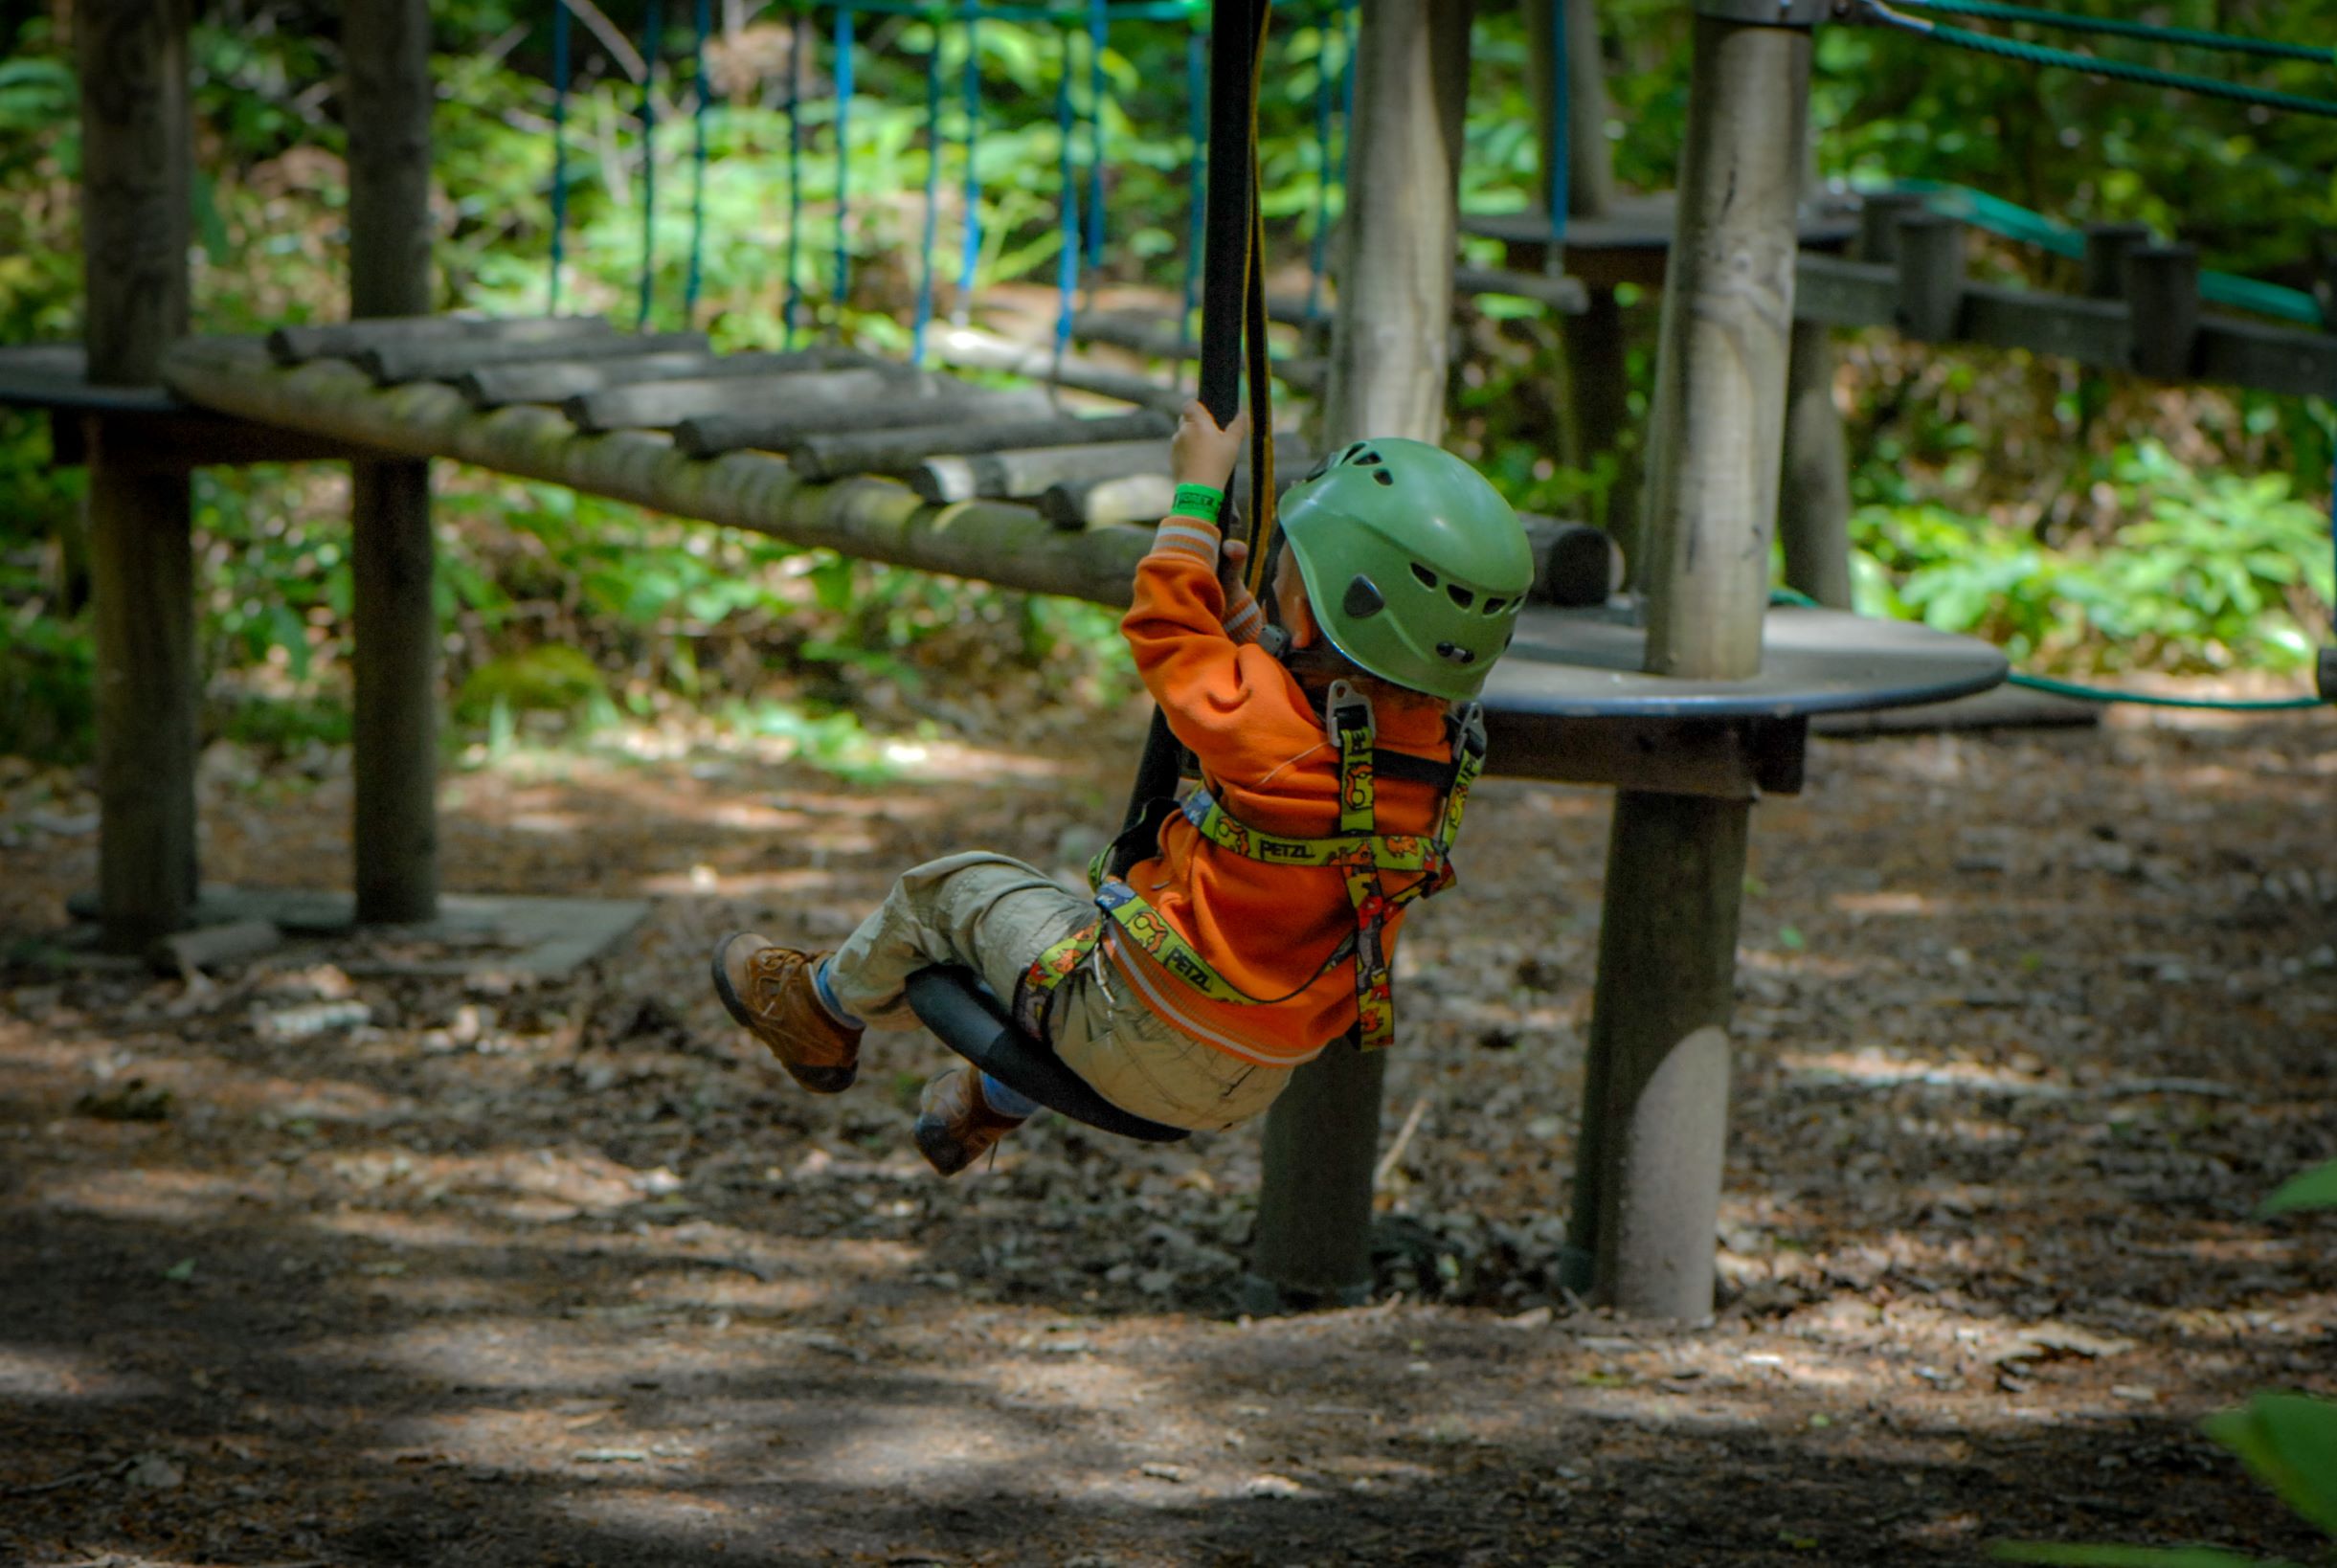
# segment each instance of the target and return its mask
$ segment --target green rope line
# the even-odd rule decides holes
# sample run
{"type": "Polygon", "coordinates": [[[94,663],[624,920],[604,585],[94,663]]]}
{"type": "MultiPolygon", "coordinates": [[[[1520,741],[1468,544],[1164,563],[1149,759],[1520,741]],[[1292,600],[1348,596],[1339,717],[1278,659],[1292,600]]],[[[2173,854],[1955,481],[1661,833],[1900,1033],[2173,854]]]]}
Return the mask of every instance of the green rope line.
{"type": "Polygon", "coordinates": [[[2337,62],[2337,50],[2193,29],[2167,27],[2123,19],[2082,16],[1988,0],[1899,0],[1911,9],[1973,18],[2025,23],[2068,31],[2132,38],[2177,46],[2329,65],[2337,62]]]}
{"type": "MultiPolygon", "coordinates": [[[[1883,188],[1922,195],[1930,209],[2004,237],[2072,258],[2081,258],[2084,253],[2083,231],[1984,191],[1947,182],[1911,178],[1898,180],[1883,188]]],[[[2325,325],[2320,303],[2310,293],[2233,273],[2209,270],[2200,274],[2199,294],[2209,302],[2317,328],[2325,325]]]]}
{"type": "Polygon", "coordinates": [[[2101,704],[2119,704],[2170,708],[2251,712],[2286,711],[2318,708],[2326,705],[2318,697],[2250,700],[2186,699],[2100,687],[2015,672],[2008,677],[2008,683],[2055,695],[2101,704]]]}
{"type": "Polygon", "coordinates": [[[2246,104],[2337,119],[2337,101],[2253,87],[2217,78],[2169,71],[1977,33],[1942,23],[1932,23],[1896,15],[1881,7],[1873,13],[1899,29],[1955,47],[2028,64],[2066,69],[2144,85],[2161,86],[2246,104]]]}
{"type": "MultiPolygon", "coordinates": [[[[2327,706],[2320,697],[2240,700],[2172,697],[2123,690],[2014,672],[2007,676],[2008,684],[2072,699],[2105,705],[2124,705],[2180,709],[2242,712],[2296,711],[2327,706]]],[[[1772,607],[1825,608],[1817,599],[1790,587],[1772,587],[1768,600],[1772,607]]]]}

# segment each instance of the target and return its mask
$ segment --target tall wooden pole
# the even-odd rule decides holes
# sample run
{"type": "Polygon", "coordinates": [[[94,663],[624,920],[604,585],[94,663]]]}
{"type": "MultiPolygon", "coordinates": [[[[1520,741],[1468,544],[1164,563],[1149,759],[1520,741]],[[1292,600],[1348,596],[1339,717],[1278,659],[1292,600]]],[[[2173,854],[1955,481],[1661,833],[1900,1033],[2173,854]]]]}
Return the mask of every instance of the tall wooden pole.
{"type": "MultiPolygon", "coordinates": [[[[127,952],[185,925],[191,917],[197,886],[194,784],[199,678],[192,616],[190,483],[186,471],[141,469],[101,417],[89,420],[87,517],[96,631],[98,763],[101,799],[100,898],[105,944],[127,952]]],[[[83,332],[89,378],[96,386],[156,386],[163,350],[188,328],[191,176],[186,0],[82,0],[74,12],[75,46],[81,81],[81,191],[86,309],[83,332]]]]}
{"type": "MultiPolygon", "coordinates": [[[[439,884],[436,818],[438,637],[434,608],[430,474],[427,461],[360,461],[351,464],[354,659],[354,796],[352,831],[357,918],[362,922],[414,922],[436,916],[439,884]]],[[[431,309],[430,124],[433,102],[427,0],[348,0],[343,18],[349,153],[350,315],[354,317],[416,315],[431,309]]]]}
{"type": "Polygon", "coordinates": [[[1848,533],[1851,509],[1847,446],[1842,416],[1833,397],[1836,358],[1830,328],[1820,322],[1796,321],[1791,331],[1778,526],[1784,550],[1785,583],[1826,606],[1852,609],[1853,595],[1848,533]]]}
{"type": "MultiPolygon", "coordinates": [[[[1367,435],[1441,441],[1444,428],[1452,279],[1457,240],[1457,196],[1472,15],[1469,0],[1362,0],[1357,83],[1356,140],[1325,417],[1326,450],[1367,435]]],[[[1355,1302],[1367,1296],[1371,1283],[1370,1217],[1384,1061],[1341,1042],[1298,1071],[1267,1118],[1260,1214],[1250,1260],[1252,1294],[1264,1305],[1306,1300],[1355,1302]]]]}
{"type": "MultiPolygon", "coordinates": [[[[1683,678],[1738,679],[1757,673],[1778,488],[1810,50],[1808,30],[1697,15],[1690,115],[1658,356],[1647,514],[1648,668],[1683,678]]],[[[1695,1319],[1711,1311],[1716,1231],[1725,1131],[1735,948],[1750,804],[1622,791],[1612,825],[1573,1241],[1595,1255],[1598,1294],[1628,1314],[1695,1319]]]]}
{"type": "MultiPolygon", "coordinates": [[[[1537,118],[1538,146],[1547,162],[1562,103],[1556,68],[1562,56],[1565,66],[1562,104],[1567,125],[1567,218],[1594,218],[1607,214],[1616,203],[1616,184],[1606,128],[1611,110],[1605,84],[1594,0],[1525,0],[1528,81],[1537,118]],[[1557,33],[1563,24],[1563,50],[1557,33]]],[[[1614,534],[1634,572],[1638,567],[1639,464],[1626,460],[1621,447],[1629,425],[1625,321],[1613,286],[1590,287],[1584,312],[1557,321],[1562,355],[1566,461],[1586,470],[1607,456],[1618,464],[1599,523],[1614,534]]]]}
{"type": "MultiPolygon", "coordinates": [[[[1842,416],[1833,397],[1836,359],[1831,329],[1822,323],[1796,320],[1792,325],[1778,524],[1786,584],[1830,608],[1854,608],[1848,534],[1852,504],[1847,446],[1842,416]]],[[[1814,134],[1805,134],[1804,201],[1811,199],[1821,189],[1814,134]]]]}

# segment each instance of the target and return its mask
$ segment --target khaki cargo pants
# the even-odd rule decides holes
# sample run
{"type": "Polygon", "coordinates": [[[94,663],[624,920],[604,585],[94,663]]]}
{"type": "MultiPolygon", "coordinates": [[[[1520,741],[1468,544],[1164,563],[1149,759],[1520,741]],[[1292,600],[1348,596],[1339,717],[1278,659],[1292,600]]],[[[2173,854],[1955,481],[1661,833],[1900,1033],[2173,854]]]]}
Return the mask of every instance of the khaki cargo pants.
{"type": "MultiPolygon", "coordinates": [[[[1010,1003],[1019,978],[1045,949],[1096,917],[1095,907],[1024,862],[978,850],[951,856],[911,868],[837,952],[828,971],[829,985],[841,1005],[868,1022],[915,1028],[904,991],[908,974],[933,964],[960,964],[978,974],[1001,1001],[1010,1003]]],[[[1134,1114],[1194,1131],[1226,1130],[1266,1110],[1293,1070],[1256,1065],[1198,1042],[1160,1019],[1126,986],[1101,952],[1058,987],[1047,1013],[1049,1042],[1062,1061],[1107,1099],[1134,1114]]]]}

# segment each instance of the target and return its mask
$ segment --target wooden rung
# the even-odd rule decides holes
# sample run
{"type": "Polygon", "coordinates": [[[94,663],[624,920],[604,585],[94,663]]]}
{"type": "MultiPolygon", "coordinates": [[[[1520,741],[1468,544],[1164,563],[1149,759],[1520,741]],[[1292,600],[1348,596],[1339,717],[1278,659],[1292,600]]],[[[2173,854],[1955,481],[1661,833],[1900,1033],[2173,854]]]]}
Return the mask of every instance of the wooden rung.
{"type": "Polygon", "coordinates": [[[983,454],[1026,447],[1058,447],[1165,437],[1175,429],[1175,421],[1163,412],[1145,410],[1127,414],[1087,417],[1053,415],[1000,420],[989,423],[917,423],[899,429],[865,435],[851,432],[807,437],[787,448],[791,463],[805,479],[821,480],[858,473],[901,474],[934,457],[983,454]]]}
{"type": "Polygon", "coordinates": [[[1118,400],[1176,413],[1191,394],[1138,375],[1099,367],[1067,356],[1059,362],[1050,352],[974,329],[955,327],[934,334],[935,356],[957,367],[1018,374],[1118,400]]]}
{"type": "Polygon", "coordinates": [[[872,362],[857,351],[836,347],[820,347],[793,352],[755,352],[723,355],[693,351],[652,352],[616,358],[580,361],[570,359],[481,368],[456,378],[453,383],[474,408],[484,410],[523,403],[561,405],[570,397],[616,387],[668,380],[780,374],[844,368],[872,362]]]}
{"type": "Polygon", "coordinates": [[[1533,300],[1562,313],[1580,314],[1588,310],[1588,294],[1583,283],[1575,278],[1499,269],[1457,267],[1454,274],[1454,291],[1463,296],[1500,295],[1533,300]]]}
{"type": "Polygon", "coordinates": [[[576,342],[514,340],[477,342],[466,340],[430,340],[372,347],[349,357],[379,385],[393,385],[415,381],[451,379],[485,366],[562,360],[624,358],[647,354],[681,352],[710,353],[710,346],[703,332],[595,335],[576,342]]]}
{"type": "Polygon", "coordinates": [[[584,316],[496,319],[440,315],[368,319],[356,322],[279,327],[267,336],[268,352],[280,363],[294,364],[313,359],[348,357],[368,347],[389,344],[461,338],[469,341],[573,341],[614,334],[614,325],[603,318],[584,316]]]}
{"type": "Polygon", "coordinates": [[[1156,439],[1084,446],[1014,449],[962,457],[937,457],[918,465],[905,476],[911,488],[928,501],[946,504],[977,499],[1036,497],[1056,483],[1143,473],[1167,474],[1169,459],[1165,444],[1156,439]]]}
{"type": "MultiPolygon", "coordinates": [[[[1082,446],[1015,449],[963,457],[940,457],[930,459],[905,475],[912,489],[930,502],[952,503],[977,499],[1037,498],[1055,485],[1107,478],[1168,473],[1169,454],[1165,443],[1157,438],[1082,446]]],[[[1276,440],[1276,472],[1296,475],[1311,459],[1302,445],[1292,437],[1276,440]]]]}
{"type": "Polygon", "coordinates": [[[1038,497],[1038,510],[1058,528],[1075,529],[1135,524],[1150,526],[1165,516],[1173,504],[1175,482],[1169,475],[1146,473],[1087,479],[1051,484],[1038,497]]]}
{"type": "MultiPolygon", "coordinates": [[[[1155,359],[1183,362],[1199,360],[1198,341],[1180,344],[1171,318],[1122,313],[1082,314],[1074,320],[1074,337],[1155,359]]],[[[1275,355],[1271,361],[1272,372],[1294,390],[1311,394],[1319,392],[1327,376],[1326,361],[1312,354],[1275,355]]],[[[1081,386],[1068,370],[1062,378],[1064,386],[1081,386]]]]}
{"type": "Polygon", "coordinates": [[[708,458],[750,448],[792,453],[808,439],[858,437],[863,433],[943,425],[952,429],[980,428],[985,419],[1024,417],[1046,411],[1045,396],[1033,392],[1000,392],[970,389],[955,382],[937,381],[932,384],[884,389],[868,400],[853,400],[825,396],[769,410],[728,411],[690,416],[673,426],[676,448],[692,457],[708,458]]]}
{"type": "MultiPolygon", "coordinates": [[[[1052,484],[1036,499],[1039,512],[1057,527],[1071,530],[1128,525],[1154,526],[1172,509],[1176,483],[1166,473],[1141,473],[1075,480],[1052,484]]],[[[1278,454],[1276,468],[1276,494],[1285,493],[1303,477],[1303,466],[1287,467],[1278,454]]],[[[1249,485],[1247,462],[1237,467],[1227,492],[1237,498],[1247,497],[1249,485]]],[[[1290,448],[1293,459],[1302,456],[1292,443],[1282,442],[1277,448],[1290,448]]]]}
{"type": "Polygon", "coordinates": [[[1584,524],[1530,516],[1521,518],[1537,568],[1530,598],[1569,608],[1601,605],[1621,589],[1626,566],[1621,550],[1606,531],[1584,524]]]}
{"type": "Polygon", "coordinates": [[[562,407],[579,430],[592,435],[618,429],[670,429],[694,416],[724,413],[772,414],[850,401],[868,401],[885,395],[910,397],[929,394],[932,384],[903,368],[881,366],[766,377],[700,377],[615,388],[570,397],[562,407]]]}
{"type": "Polygon", "coordinates": [[[1199,351],[1198,336],[1189,336],[1180,342],[1173,316],[1149,313],[1114,312],[1080,312],[1072,321],[1072,337],[1083,342],[1098,343],[1150,358],[1170,360],[1197,358],[1199,351]]]}

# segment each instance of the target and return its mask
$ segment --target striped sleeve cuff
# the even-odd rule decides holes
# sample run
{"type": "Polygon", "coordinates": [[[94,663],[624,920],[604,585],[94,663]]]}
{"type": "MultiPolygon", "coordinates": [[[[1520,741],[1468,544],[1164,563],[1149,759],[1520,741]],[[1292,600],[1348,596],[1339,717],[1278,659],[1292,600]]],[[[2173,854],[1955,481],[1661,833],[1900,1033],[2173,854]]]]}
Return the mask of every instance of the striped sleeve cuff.
{"type": "Polygon", "coordinates": [[[1266,624],[1264,614],[1258,600],[1244,587],[1236,590],[1227,602],[1224,624],[1228,637],[1237,643],[1251,643],[1257,641],[1266,624]]]}
{"type": "Polygon", "coordinates": [[[1191,518],[1172,516],[1158,525],[1151,554],[1180,553],[1190,555],[1214,571],[1219,559],[1220,531],[1210,525],[1191,518]]]}

